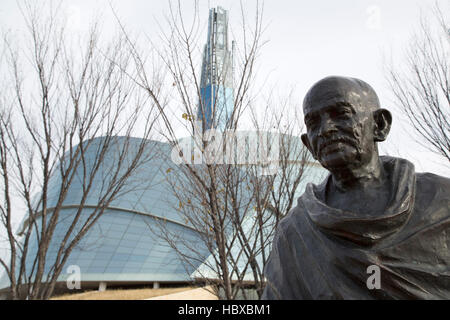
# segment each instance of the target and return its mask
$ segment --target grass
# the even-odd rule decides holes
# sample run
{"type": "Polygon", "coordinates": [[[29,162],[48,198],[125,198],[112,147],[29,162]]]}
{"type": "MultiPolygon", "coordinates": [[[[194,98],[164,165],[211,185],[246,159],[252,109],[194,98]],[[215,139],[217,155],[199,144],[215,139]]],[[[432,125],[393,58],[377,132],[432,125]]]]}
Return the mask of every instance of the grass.
{"type": "Polygon", "coordinates": [[[101,292],[97,291],[88,291],[80,293],[72,294],[65,294],[60,296],[52,297],[51,300],[140,300],[160,296],[184,291],[194,289],[194,287],[180,287],[178,288],[164,288],[154,289],[150,288],[136,289],[109,289],[105,291],[101,292]]]}

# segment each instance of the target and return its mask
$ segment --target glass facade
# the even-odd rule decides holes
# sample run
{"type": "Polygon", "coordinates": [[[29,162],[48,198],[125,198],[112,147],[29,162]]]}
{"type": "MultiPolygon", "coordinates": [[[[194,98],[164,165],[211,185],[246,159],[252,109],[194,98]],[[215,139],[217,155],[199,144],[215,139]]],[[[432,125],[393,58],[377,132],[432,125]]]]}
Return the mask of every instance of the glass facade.
{"type": "MultiPolygon", "coordinates": [[[[176,282],[189,280],[189,271],[193,270],[191,266],[184,263],[178,257],[177,253],[169,246],[167,242],[158,235],[160,228],[154,217],[144,214],[118,209],[108,209],[75,248],[64,266],[76,265],[80,268],[82,281],[105,281],[176,282]]],[[[56,258],[58,244],[62,239],[75,213],[75,209],[66,209],[60,214],[69,218],[60,222],[57,227],[54,238],[47,257],[46,274],[56,258]]],[[[201,245],[195,231],[173,222],[168,222],[166,226],[172,231],[182,235],[185,240],[194,242],[198,241],[200,247],[201,245]]],[[[59,278],[62,282],[68,275],[65,269],[59,278]]],[[[86,216],[90,213],[90,209],[84,209],[82,215],[86,216]]],[[[32,247],[30,252],[31,256],[36,249],[32,247]]]]}
{"type": "MultiPolygon", "coordinates": [[[[80,268],[82,282],[161,282],[185,282],[190,280],[189,274],[201,263],[193,261],[189,263],[180,259],[176,251],[170,247],[162,232],[166,230],[179,235],[178,241],[186,241],[197,246],[199,252],[208,252],[196,231],[189,227],[178,215],[175,207],[178,202],[172,192],[166,176],[177,167],[170,159],[171,149],[169,144],[149,140],[146,146],[148,153],[147,161],[132,175],[118,197],[114,200],[73,250],[65,264],[58,281],[65,281],[71,274],[67,272],[68,267],[74,265],[80,268]]],[[[82,180],[83,169],[80,167],[70,187],[56,226],[46,259],[45,275],[49,272],[56,258],[60,244],[66,234],[80,206],[83,185],[82,180]]],[[[112,147],[108,151],[106,162],[95,176],[92,190],[81,212],[80,221],[69,239],[73,239],[96,206],[111,172],[111,166],[117,165],[117,152],[121,148],[115,148],[127,143],[130,156],[138,147],[143,139],[133,138],[129,140],[122,137],[116,137],[112,147]]],[[[52,210],[59,194],[61,180],[56,173],[51,180],[48,210],[52,210]]],[[[86,171],[91,171],[95,156],[102,144],[104,137],[94,139],[88,150],[86,171]]],[[[36,231],[32,232],[29,248],[29,257],[36,257],[37,247],[36,231]]],[[[4,277],[0,283],[2,289],[7,286],[9,282],[4,277]]],[[[33,259],[27,259],[27,270],[31,270],[33,259]]]]}

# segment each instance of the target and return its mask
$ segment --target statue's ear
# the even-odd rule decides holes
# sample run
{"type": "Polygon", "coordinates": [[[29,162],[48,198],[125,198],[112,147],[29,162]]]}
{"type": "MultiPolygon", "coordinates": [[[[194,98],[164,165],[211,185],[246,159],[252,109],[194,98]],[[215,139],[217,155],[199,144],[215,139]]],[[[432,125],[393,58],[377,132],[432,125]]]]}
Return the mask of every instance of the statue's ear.
{"type": "Polygon", "coordinates": [[[376,142],[380,142],[385,140],[387,137],[389,133],[391,127],[392,121],[392,116],[390,112],[388,110],[384,109],[379,109],[375,111],[374,110],[373,116],[374,115],[375,126],[374,131],[374,138],[376,142]]]}
{"type": "Polygon", "coordinates": [[[309,151],[310,151],[314,158],[314,159],[318,160],[317,159],[314,153],[309,140],[307,134],[302,134],[301,137],[303,143],[309,151]]]}

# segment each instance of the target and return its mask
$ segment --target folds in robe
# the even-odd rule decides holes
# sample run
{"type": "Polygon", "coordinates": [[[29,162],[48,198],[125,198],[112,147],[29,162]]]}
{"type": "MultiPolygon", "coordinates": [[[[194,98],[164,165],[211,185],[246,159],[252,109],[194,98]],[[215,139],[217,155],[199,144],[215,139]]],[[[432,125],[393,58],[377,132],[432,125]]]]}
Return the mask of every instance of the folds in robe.
{"type": "Polygon", "coordinates": [[[363,212],[348,212],[329,207],[323,202],[331,179],[330,175],[320,186],[309,184],[305,192],[298,200],[297,206],[291,210],[287,216],[281,220],[275,235],[271,254],[265,269],[267,283],[262,299],[450,299],[450,179],[427,173],[415,173],[413,165],[406,160],[388,157],[381,157],[390,182],[390,200],[388,206],[375,217],[367,215],[363,212]],[[380,271],[381,289],[369,289],[367,285],[368,274],[366,269],[372,265],[377,265],[380,271]]]}

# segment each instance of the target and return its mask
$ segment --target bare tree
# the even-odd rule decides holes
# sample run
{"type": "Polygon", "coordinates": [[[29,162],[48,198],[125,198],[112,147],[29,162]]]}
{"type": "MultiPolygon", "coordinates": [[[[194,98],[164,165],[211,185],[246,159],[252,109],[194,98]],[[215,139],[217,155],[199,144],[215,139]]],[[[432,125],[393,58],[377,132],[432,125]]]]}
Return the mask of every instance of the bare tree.
{"type": "MultiPolygon", "coordinates": [[[[217,288],[221,297],[226,299],[247,298],[246,287],[257,287],[257,294],[261,295],[264,284],[263,270],[274,229],[279,220],[292,206],[300,183],[309,164],[308,155],[291,136],[302,122],[287,122],[280,109],[260,128],[252,123],[251,118],[243,124],[245,111],[260,113],[273,112],[278,106],[255,109],[255,94],[251,87],[255,81],[255,70],[258,56],[263,43],[262,6],[258,3],[252,25],[248,23],[248,15],[242,6],[242,28],[240,34],[241,43],[234,48],[233,85],[234,91],[231,115],[223,122],[223,103],[217,94],[213,95],[211,124],[201,120],[207,118],[208,104],[202,92],[200,73],[200,59],[202,51],[199,46],[201,25],[197,8],[190,24],[186,22],[179,0],[175,5],[171,4],[166,26],[162,28],[160,42],[152,41],[150,47],[154,49],[167,70],[169,86],[162,90],[149,81],[149,66],[135,42],[128,37],[128,44],[134,58],[137,75],[130,77],[145,90],[157,106],[166,106],[166,101],[161,92],[171,92],[171,98],[178,102],[173,110],[160,108],[163,121],[163,132],[173,147],[172,160],[180,165],[166,172],[170,188],[178,200],[174,207],[186,225],[196,231],[200,241],[187,241],[172,231],[164,220],[160,220],[160,229],[157,234],[163,237],[189,267],[196,268],[201,265],[192,276],[217,288]],[[270,163],[263,158],[253,158],[252,152],[266,154],[271,150],[262,150],[268,146],[282,144],[275,161],[280,170],[268,177],[265,171],[270,163]],[[274,131],[284,130],[272,135],[260,135],[257,129],[267,129],[275,126],[274,131]],[[179,143],[176,132],[179,127],[183,127],[188,136],[179,143]],[[254,130],[254,135],[242,130],[243,127],[254,130]],[[292,162],[299,163],[298,167],[291,166],[292,162]]],[[[229,69],[213,61],[212,70],[222,70],[213,75],[217,88],[227,87],[229,69]]]]}
{"type": "Polygon", "coordinates": [[[127,183],[132,175],[151,159],[148,140],[159,112],[154,103],[136,91],[136,85],[123,71],[129,69],[132,56],[124,48],[125,39],[120,35],[108,43],[101,42],[97,25],[94,24],[86,37],[70,37],[65,29],[60,6],[46,6],[42,9],[37,9],[38,4],[26,2],[20,7],[26,24],[27,36],[21,46],[18,34],[5,35],[2,45],[4,54],[1,67],[4,75],[0,104],[0,168],[2,199],[0,206],[0,218],[6,232],[5,240],[8,245],[9,257],[0,261],[9,279],[12,299],[48,299],[53,293],[56,283],[66,261],[74,248],[103,214],[110,203],[127,191],[127,183]],[[70,193],[77,191],[78,196],[73,215],[63,216],[63,209],[70,193]],[[62,219],[70,219],[62,239],[55,239],[55,230],[62,219]],[[19,236],[15,229],[14,220],[21,213],[25,213],[19,236]],[[50,247],[57,249],[55,261],[46,259],[50,247]],[[142,138],[137,144],[133,139],[133,134],[142,138]],[[37,245],[37,252],[30,252],[35,241],[37,245]],[[79,191],[72,188],[75,183],[79,186],[79,191]],[[89,204],[89,211],[84,209],[89,204]]]}
{"type": "Polygon", "coordinates": [[[423,17],[420,22],[420,28],[411,40],[407,48],[404,63],[400,66],[388,65],[387,79],[394,96],[397,105],[409,121],[420,143],[430,150],[442,156],[450,161],[450,66],[449,62],[450,38],[450,25],[437,5],[434,11],[434,16],[437,22],[437,26],[430,25],[423,17]]]}

